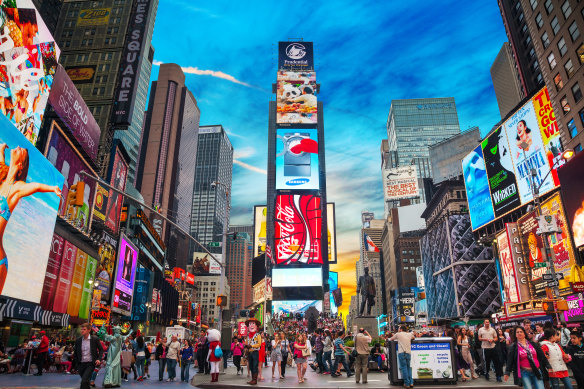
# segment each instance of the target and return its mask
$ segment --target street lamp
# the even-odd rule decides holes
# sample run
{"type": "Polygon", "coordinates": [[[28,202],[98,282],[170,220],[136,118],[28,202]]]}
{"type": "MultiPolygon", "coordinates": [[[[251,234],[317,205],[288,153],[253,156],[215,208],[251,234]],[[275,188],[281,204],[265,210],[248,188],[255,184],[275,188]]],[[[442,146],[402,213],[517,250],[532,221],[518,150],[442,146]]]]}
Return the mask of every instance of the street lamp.
{"type": "MultiPolygon", "coordinates": [[[[226,205],[222,235],[222,253],[221,264],[220,287],[220,295],[224,295],[224,288],[225,268],[224,264],[226,259],[226,240],[228,225],[229,212],[230,208],[229,194],[229,188],[224,184],[218,181],[214,181],[210,183],[211,188],[214,189],[219,186],[222,187],[225,192],[226,201],[226,205]]],[[[222,331],[222,314],[223,306],[219,306],[219,330],[222,331]]]]}

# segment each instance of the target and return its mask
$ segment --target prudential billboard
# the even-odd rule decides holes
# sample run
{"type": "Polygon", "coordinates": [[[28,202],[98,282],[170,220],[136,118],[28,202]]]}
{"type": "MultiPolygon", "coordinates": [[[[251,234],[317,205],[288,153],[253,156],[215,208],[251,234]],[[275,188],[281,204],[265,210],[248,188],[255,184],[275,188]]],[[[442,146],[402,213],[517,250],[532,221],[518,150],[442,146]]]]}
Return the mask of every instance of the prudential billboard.
{"type": "Polygon", "coordinates": [[[286,129],[282,128],[277,130],[276,153],[276,189],[280,190],[284,189],[299,190],[319,190],[319,184],[318,136],[317,129],[286,129]]]}

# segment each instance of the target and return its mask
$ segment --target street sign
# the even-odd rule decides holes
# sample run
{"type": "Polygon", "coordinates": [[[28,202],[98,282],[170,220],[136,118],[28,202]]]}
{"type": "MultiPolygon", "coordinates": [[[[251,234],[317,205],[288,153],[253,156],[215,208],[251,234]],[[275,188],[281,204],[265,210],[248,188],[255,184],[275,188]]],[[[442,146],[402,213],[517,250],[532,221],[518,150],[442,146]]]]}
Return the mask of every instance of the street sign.
{"type": "MultiPolygon", "coordinates": [[[[542,279],[545,281],[553,281],[553,279],[552,274],[548,273],[542,275],[542,279]]],[[[556,280],[560,280],[565,278],[564,277],[563,273],[556,273],[555,276],[556,276],[556,280]]]]}
{"type": "Polygon", "coordinates": [[[222,242],[210,242],[209,245],[209,247],[220,247],[222,246],[222,242]]]}
{"type": "Polygon", "coordinates": [[[557,281],[548,281],[547,284],[547,286],[551,288],[554,287],[559,286],[559,282],[557,281]]]}

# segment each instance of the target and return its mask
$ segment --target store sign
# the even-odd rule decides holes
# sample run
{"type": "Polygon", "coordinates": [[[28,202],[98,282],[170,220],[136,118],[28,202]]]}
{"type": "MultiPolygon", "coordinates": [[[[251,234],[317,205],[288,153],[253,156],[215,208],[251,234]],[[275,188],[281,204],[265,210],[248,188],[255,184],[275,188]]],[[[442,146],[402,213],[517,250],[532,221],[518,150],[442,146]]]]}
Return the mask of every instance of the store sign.
{"type": "Polygon", "coordinates": [[[0,315],[5,317],[30,321],[40,321],[41,316],[43,309],[37,304],[25,301],[8,298],[1,308],[2,312],[0,315]]]}
{"type": "Polygon", "coordinates": [[[91,65],[89,66],[81,66],[69,67],[65,69],[66,72],[72,82],[79,84],[89,83],[93,83],[96,70],[96,65],[91,65]]]}
{"type": "Polygon", "coordinates": [[[506,223],[506,231],[511,255],[513,262],[513,269],[516,279],[517,291],[519,296],[517,301],[526,301],[532,298],[529,287],[529,267],[525,256],[523,252],[519,230],[517,223],[506,223]]]}
{"type": "Polygon", "coordinates": [[[186,274],[186,283],[191,284],[189,285],[194,285],[195,277],[194,275],[188,272],[186,274]]]}
{"type": "Polygon", "coordinates": [[[96,326],[99,327],[103,325],[109,325],[110,319],[111,311],[109,306],[103,306],[103,305],[98,309],[92,310],[91,314],[90,323],[91,324],[96,326]]]}
{"type": "Polygon", "coordinates": [[[567,296],[566,301],[568,306],[568,310],[563,312],[564,318],[566,322],[577,322],[584,321],[584,304],[583,297],[582,293],[575,295],[567,296]]]}
{"type": "Polygon", "coordinates": [[[387,169],[382,169],[384,194],[385,201],[405,199],[418,197],[419,193],[417,167],[414,165],[410,165],[387,169]]]}
{"type": "Polygon", "coordinates": [[[520,302],[519,297],[517,279],[509,242],[506,231],[505,231],[497,237],[497,243],[501,273],[501,277],[503,281],[505,302],[520,302]]]}

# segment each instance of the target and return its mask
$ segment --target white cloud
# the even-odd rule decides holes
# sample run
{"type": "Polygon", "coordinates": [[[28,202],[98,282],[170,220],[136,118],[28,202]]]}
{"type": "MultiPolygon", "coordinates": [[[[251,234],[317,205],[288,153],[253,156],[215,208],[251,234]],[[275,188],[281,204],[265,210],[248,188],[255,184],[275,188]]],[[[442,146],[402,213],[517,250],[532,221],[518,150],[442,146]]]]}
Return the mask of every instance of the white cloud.
{"type": "Polygon", "coordinates": [[[236,159],[243,159],[248,158],[256,154],[256,151],[254,147],[248,146],[249,147],[238,148],[238,149],[234,151],[234,155],[233,158],[236,159]]]}
{"type": "Polygon", "coordinates": [[[234,158],[233,163],[238,165],[248,170],[265,175],[267,175],[267,171],[263,169],[257,167],[243,162],[235,159],[234,158]]]}

